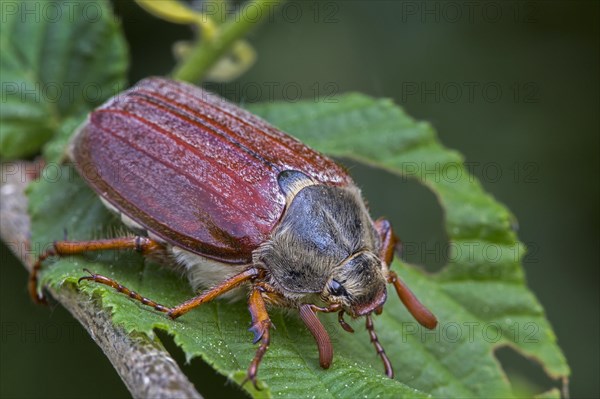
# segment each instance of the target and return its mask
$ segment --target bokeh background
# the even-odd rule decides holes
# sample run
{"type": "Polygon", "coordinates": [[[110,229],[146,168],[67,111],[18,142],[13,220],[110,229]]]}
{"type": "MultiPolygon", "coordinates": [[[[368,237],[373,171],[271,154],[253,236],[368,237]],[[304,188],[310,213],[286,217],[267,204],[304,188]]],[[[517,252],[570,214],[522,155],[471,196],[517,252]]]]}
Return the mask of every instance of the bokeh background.
{"type": "MultiPolygon", "coordinates": [[[[269,21],[248,37],[258,54],[257,63],[236,82],[208,87],[237,102],[323,100],[329,95],[355,91],[392,99],[416,118],[429,121],[437,128],[442,143],[463,153],[486,189],[513,211],[520,225],[519,236],[531,249],[524,262],[529,285],[545,308],[572,369],[571,397],[599,397],[599,388],[599,170],[599,3],[595,1],[522,2],[518,1],[335,1],[293,1],[284,9],[276,9],[269,21]]],[[[31,304],[26,292],[26,272],[2,246],[1,259],[0,397],[125,397],[130,396],[107,360],[79,325],[61,307],[43,308],[31,304]]],[[[405,258],[435,271],[445,263],[440,254],[445,242],[441,212],[432,194],[422,187],[356,164],[350,167],[376,215],[386,215],[396,224],[404,241],[414,244],[405,258]]],[[[144,13],[132,1],[113,2],[131,48],[132,64],[129,77],[132,83],[146,76],[167,74],[173,65],[172,42],[191,38],[190,29],[162,22],[144,13]]],[[[497,353],[511,380],[517,385],[544,388],[551,384],[539,366],[507,349],[497,353]]],[[[198,360],[184,367],[206,398],[243,395],[198,360]]],[[[172,348],[180,360],[184,356],[172,348]]]]}

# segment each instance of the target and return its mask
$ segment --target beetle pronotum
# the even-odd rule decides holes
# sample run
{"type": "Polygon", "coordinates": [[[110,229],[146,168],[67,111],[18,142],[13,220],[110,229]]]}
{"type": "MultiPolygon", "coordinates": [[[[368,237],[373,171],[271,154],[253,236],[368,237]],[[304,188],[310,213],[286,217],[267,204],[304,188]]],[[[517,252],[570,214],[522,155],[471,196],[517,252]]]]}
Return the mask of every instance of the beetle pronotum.
{"type": "Polygon", "coordinates": [[[371,314],[380,314],[387,297],[386,283],[392,284],[403,303],[419,323],[428,328],[435,328],[437,321],[390,268],[397,242],[388,220],[371,220],[359,190],[345,171],[333,161],[273,127],[261,119],[216,96],[191,85],[161,78],[149,78],[110,100],[92,113],[74,136],[68,151],[77,168],[108,208],[120,215],[123,223],[138,235],[91,241],[59,241],[39,257],[30,276],[29,291],[36,302],[46,302],[38,284],[38,275],[44,260],[50,256],[63,256],[110,249],[133,249],[149,256],[159,256],[184,269],[193,288],[206,290],[181,304],[170,307],[144,297],[110,278],[90,272],[80,279],[107,285],[174,319],[219,296],[232,295],[241,286],[246,287],[254,342],[261,342],[246,375],[255,386],[258,367],[269,345],[271,322],[266,308],[273,306],[296,309],[317,343],[321,367],[327,368],[332,364],[333,350],[328,334],[316,316],[316,312],[337,312],[340,325],[347,331],[353,332],[342,316],[366,316],[366,328],[389,377],[393,377],[392,367],[376,335],[371,314]]]}

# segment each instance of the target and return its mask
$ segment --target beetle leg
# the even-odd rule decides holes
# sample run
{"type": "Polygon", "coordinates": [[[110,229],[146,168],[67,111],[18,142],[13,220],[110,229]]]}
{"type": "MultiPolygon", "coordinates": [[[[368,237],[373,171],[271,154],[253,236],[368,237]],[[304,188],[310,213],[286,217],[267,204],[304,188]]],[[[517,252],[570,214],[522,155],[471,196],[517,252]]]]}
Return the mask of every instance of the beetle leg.
{"type": "Polygon", "coordinates": [[[333,303],[335,304],[331,304],[327,307],[322,307],[312,304],[305,304],[311,308],[311,310],[315,312],[328,313],[336,312],[342,310],[342,308],[341,304],[333,303]]]}
{"type": "Polygon", "coordinates": [[[325,369],[330,367],[333,357],[333,349],[329,335],[316,315],[313,305],[309,304],[300,305],[300,316],[306,326],[313,336],[317,344],[319,355],[320,366],[325,369]]]}
{"type": "Polygon", "coordinates": [[[171,309],[169,307],[162,305],[154,301],[142,296],[136,292],[122,285],[116,281],[110,278],[90,272],[87,268],[83,270],[91,275],[82,277],[78,280],[78,284],[79,283],[84,280],[91,281],[113,287],[116,291],[128,296],[133,299],[137,300],[143,304],[153,307],[156,310],[162,312],[167,312],[171,309]]]}
{"type": "Polygon", "coordinates": [[[198,306],[204,303],[208,302],[248,281],[256,278],[261,275],[261,271],[255,267],[251,267],[225,280],[216,286],[204,292],[199,295],[184,302],[172,308],[168,312],[168,316],[173,319],[177,318],[198,306]]]}
{"type": "Polygon", "coordinates": [[[114,288],[115,290],[141,302],[142,304],[150,306],[159,311],[167,314],[170,318],[174,319],[186,313],[194,308],[215,298],[227,292],[245,282],[261,274],[256,268],[250,268],[225,280],[218,285],[187,301],[174,307],[167,307],[142,296],[108,277],[92,273],[86,269],[84,270],[91,275],[79,278],[79,282],[86,280],[106,285],[114,288]]]}
{"type": "Polygon", "coordinates": [[[254,288],[259,288],[262,292],[268,294],[269,299],[274,299],[282,295],[273,287],[273,286],[266,282],[262,281],[257,281],[253,283],[254,288]]]}
{"type": "Polygon", "coordinates": [[[146,237],[137,236],[127,237],[100,240],[80,241],[60,241],[54,242],[53,247],[42,253],[34,264],[29,276],[28,287],[29,293],[35,303],[46,304],[47,302],[42,292],[38,292],[38,280],[43,261],[49,257],[54,256],[59,256],[76,255],[91,251],[110,250],[122,250],[133,249],[146,254],[162,248],[161,244],[146,237]]]}
{"type": "Polygon", "coordinates": [[[388,282],[393,284],[400,299],[412,315],[420,324],[429,329],[434,329],[437,325],[437,319],[416,297],[406,285],[398,276],[395,272],[390,271],[388,277],[388,282]]]}
{"type": "Polygon", "coordinates": [[[378,339],[374,329],[374,325],[370,313],[366,317],[366,327],[369,333],[371,342],[372,342],[375,348],[377,353],[381,358],[384,364],[385,374],[390,378],[394,378],[394,374],[393,369],[391,363],[378,339]]]}
{"type": "Polygon", "coordinates": [[[254,333],[254,344],[260,341],[260,345],[248,369],[246,377],[242,384],[250,380],[255,388],[260,391],[256,379],[259,365],[270,344],[270,330],[272,323],[267,312],[264,299],[262,296],[263,290],[260,286],[254,286],[250,294],[248,305],[252,320],[252,327],[248,330],[254,333]]]}
{"type": "Polygon", "coordinates": [[[395,249],[399,249],[400,241],[394,233],[391,224],[388,220],[384,219],[379,219],[374,222],[374,226],[380,237],[381,243],[381,247],[379,257],[384,261],[387,266],[391,265],[394,255],[395,249]]]}

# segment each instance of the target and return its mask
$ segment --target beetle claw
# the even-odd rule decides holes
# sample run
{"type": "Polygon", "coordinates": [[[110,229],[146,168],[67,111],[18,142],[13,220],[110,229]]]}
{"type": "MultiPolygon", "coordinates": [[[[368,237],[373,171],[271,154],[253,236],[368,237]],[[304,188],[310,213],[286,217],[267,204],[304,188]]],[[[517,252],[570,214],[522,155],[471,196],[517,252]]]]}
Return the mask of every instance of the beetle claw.
{"type": "Polygon", "coordinates": [[[252,382],[252,384],[255,390],[260,391],[262,391],[262,389],[258,384],[258,382],[256,378],[256,375],[253,375],[247,374],[244,380],[242,381],[241,386],[242,386],[248,382],[252,382]]]}
{"type": "Polygon", "coordinates": [[[79,278],[78,280],[78,284],[80,284],[82,280],[83,281],[85,280],[94,281],[96,276],[96,275],[86,268],[85,268],[82,270],[90,275],[88,276],[84,276],[79,278]]]}
{"type": "Polygon", "coordinates": [[[253,344],[256,344],[261,338],[264,332],[261,330],[259,326],[255,325],[253,325],[247,330],[254,334],[253,344]]]}
{"type": "Polygon", "coordinates": [[[260,341],[264,334],[266,330],[267,330],[271,327],[275,327],[269,322],[269,323],[262,322],[258,322],[254,324],[247,330],[254,334],[253,344],[255,344],[260,341]]]}

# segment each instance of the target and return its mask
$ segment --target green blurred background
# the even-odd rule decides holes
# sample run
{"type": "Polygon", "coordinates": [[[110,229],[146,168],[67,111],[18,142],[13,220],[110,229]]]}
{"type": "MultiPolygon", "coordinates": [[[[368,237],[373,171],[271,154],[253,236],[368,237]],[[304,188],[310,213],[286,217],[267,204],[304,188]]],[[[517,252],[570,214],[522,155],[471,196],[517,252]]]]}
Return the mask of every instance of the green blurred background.
{"type": "MultiPolygon", "coordinates": [[[[431,121],[444,144],[463,153],[485,188],[514,212],[520,224],[519,235],[532,251],[524,260],[529,285],[543,304],[572,369],[571,397],[599,397],[599,205],[599,2],[591,1],[512,2],[362,1],[292,1],[249,37],[259,56],[255,66],[238,81],[225,85],[209,84],[210,88],[239,103],[267,101],[327,100],[331,94],[355,91],[393,99],[416,118],[431,121]]],[[[61,307],[41,308],[31,304],[26,292],[26,272],[2,246],[1,273],[0,396],[5,397],[127,397],[127,391],[105,357],[78,324],[61,307]]],[[[434,271],[443,265],[444,234],[441,224],[442,214],[432,194],[422,187],[358,165],[350,165],[376,215],[386,215],[395,223],[404,241],[412,244],[405,257],[434,271]]],[[[145,14],[132,1],[115,1],[115,11],[121,19],[132,54],[131,83],[146,76],[167,74],[172,66],[171,43],[192,37],[186,27],[167,24],[145,14]]],[[[545,388],[551,384],[538,365],[505,349],[498,354],[514,384],[545,388]]],[[[206,398],[241,394],[197,360],[184,367],[206,398]]]]}

